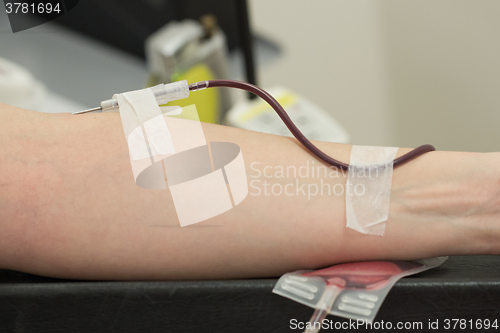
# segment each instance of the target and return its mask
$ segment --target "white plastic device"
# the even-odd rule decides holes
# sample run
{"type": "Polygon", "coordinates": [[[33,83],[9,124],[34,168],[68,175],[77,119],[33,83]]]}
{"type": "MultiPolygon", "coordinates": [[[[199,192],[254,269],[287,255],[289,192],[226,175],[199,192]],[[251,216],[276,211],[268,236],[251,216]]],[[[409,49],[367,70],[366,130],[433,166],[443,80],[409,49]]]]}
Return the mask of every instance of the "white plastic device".
{"type": "Polygon", "coordinates": [[[86,107],[78,103],[51,91],[45,87],[45,85],[34,77],[29,70],[7,59],[0,58],[0,102],[13,106],[34,111],[50,113],[66,113],[80,110],[86,107]]]}
{"type": "MultiPolygon", "coordinates": [[[[151,88],[159,105],[168,103],[168,102],[180,99],[187,98],[189,95],[189,86],[186,80],[165,84],[160,84],[155,86],[151,88]]],[[[111,99],[100,102],[100,105],[103,112],[118,111],[118,103],[116,99],[111,99]]]]}

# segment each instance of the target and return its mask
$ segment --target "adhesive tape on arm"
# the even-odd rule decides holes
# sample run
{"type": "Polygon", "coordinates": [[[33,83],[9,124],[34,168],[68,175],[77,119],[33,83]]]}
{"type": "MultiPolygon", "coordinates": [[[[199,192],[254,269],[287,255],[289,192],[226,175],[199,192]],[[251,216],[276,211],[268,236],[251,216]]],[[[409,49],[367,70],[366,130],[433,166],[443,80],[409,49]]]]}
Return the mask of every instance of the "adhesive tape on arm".
{"type": "Polygon", "coordinates": [[[385,231],[385,223],[388,218],[392,182],[393,168],[393,163],[398,151],[397,147],[352,146],[346,185],[346,216],[347,222],[346,226],[364,234],[378,235],[383,236],[385,231]]]}

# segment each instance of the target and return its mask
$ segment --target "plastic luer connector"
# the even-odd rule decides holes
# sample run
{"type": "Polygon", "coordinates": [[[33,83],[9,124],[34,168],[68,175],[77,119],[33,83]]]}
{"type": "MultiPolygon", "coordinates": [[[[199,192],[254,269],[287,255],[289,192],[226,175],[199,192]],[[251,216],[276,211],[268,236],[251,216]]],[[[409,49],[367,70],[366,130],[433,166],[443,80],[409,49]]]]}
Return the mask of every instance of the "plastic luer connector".
{"type": "Polygon", "coordinates": [[[182,99],[189,97],[189,86],[186,80],[182,80],[184,81],[180,81],[167,84],[160,84],[151,88],[152,91],[159,105],[167,103],[171,101],[182,99]]]}
{"type": "Polygon", "coordinates": [[[102,112],[116,111],[119,108],[118,103],[116,99],[108,99],[110,100],[105,100],[100,103],[101,109],[102,107],[102,112]]]}
{"type": "MultiPolygon", "coordinates": [[[[190,89],[189,91],[189,86],[186,80],[182,80],[184,81],[180,81],[167,84],[160,84],[150,88],[152,91],[159,105],[168,103],[168,102],[186,98],[189,97],[190,89]]],[[[117,111],[118,107],[118,103],[116,99],[110,99],[101,102],[101,107],[103,112],[117,111]]]]}

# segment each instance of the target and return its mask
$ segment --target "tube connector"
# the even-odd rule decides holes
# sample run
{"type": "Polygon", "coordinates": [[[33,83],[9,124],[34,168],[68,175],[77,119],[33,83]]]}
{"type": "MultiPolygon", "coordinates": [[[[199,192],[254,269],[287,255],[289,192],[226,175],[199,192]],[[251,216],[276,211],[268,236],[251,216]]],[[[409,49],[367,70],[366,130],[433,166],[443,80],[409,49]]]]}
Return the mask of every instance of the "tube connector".
{"type": "Polygon", "coordinates": [[[189,86],[189,90],[192,91],[196,91],[205,89],[209,87],[209,81],[202,81],[194,83],[190,85],[189,86]]]}
{"type": "Polygon", "coordinates": [[[100,104],[102,111],[103,112],[107,112],[115,110],[113,109],[118,109],[118,103],[116,99],[108,99],[110,100],[105,100],[100,103],[100,104]]]}
{"type": "Polygon", "coordinates": [[[152,91],[159,105],[168,103],[168,102],[186,98],[189,97],[190,90],[186,79],[182,81],[179,81],[167,84],[160,84],[151,88],[152,91]]]}

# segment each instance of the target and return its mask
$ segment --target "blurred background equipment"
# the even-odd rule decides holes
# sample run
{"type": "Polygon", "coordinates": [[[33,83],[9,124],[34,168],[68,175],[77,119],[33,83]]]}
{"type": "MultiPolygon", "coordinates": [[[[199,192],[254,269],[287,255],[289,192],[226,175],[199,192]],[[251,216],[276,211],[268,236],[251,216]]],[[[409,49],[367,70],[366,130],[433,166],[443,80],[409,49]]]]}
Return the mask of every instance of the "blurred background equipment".
{"type": "MultiPolygon", "coordinates": [[[[283,107],[294,123],[307,138],[311,140],[327,141],[332,142],[345,143],[349,143],[349,136],[345,129],[327,112],[302,96],[288,89],[281,87],[276,87],[268,90],[268,91],[283,107]]],[[[292,134],[275,112],[267,103],[260,99],[254,99],[250,100],[242,100],[231,110],[226,119],[226,125],[271,134],[283,135],[292,137],[292,134]]]]}
{"type": "Polygon", "coordinates": [[[253,84],[257,84],[254,65],[253,42],[254,38],[251,32],[247,0],[97,0],[80,1],[77,8],[54,21],[59,24],[112,46],[135,56],[145,59],[146,55],[144,44],[147,38],[170,22],[188,19],[197,20],[208,14],[217,19],[217,24],[226,36],[227,46],[230,52],[240,50],[244,58],[246,73],[246,81],[253,84]]]}
{"type": "MultiPolygon", "coordinates": [[[[257,85],[256,62],[263,68],[276,53],[277,47],[264,38],[255,37],[251,29],[247,0],[215,0],[210,2],[195,0],[178,1],[172,0],[120,0],[90,0],[82,2],[73,10],[55,20],[57,33],[64,31],[51,47],[58,50],[58,56],[65,51],[75,38],[66,38],[65,34],[73,34],[61,26],[106,43],[67,53],[67,59],[80,64],[71,70],[81,72],[67,76],[87,81],[86,94],[93,88],[102,94],[87,104],[95,105],[96,101],[108,99],[114,93],[186,79],[190,83],[215,79],[239,79],[257,85]],[[112,57],[91,62],[91,69],[81,60],[93,57],[89,52],[94,52],[96,57],[101,57],[103,53],[112,52],[107,44],[130,54],[115,58],[114,66],[120,66],[120,70],[111,70],[107,63],[112,57]],[[144,74],[131,76],[126,80],[110,80],[117,75],[137,70],[144,73],[143,62],[132,59],[124,63],[123,58],[131,56],[141,58],[146,61],[148,79],[143,82],[138,82],[144,74]],[[253,56],[257,48],[257,57],[253,56]],[[97,72],[91,75],[90,70],[97,72]]],[[[281,124],[278,116],[271,113],[270,107],[256,117],[245,117],[245,121],[241,122],[241,113],[264,107],[252,94],[244,94],[223,88],[205,90],[191,96],[187,99],[171,102],[181,106],[196,104],[201,121],[224,124],[274,134],[288,134],[288,130],[281,124]],[[239,100],[235,106],[233,100],[239,100]]],[[[301,129],[312,135],[311,139],[344,142],[348,142],[348,135],[335,119],[333,112],[326,112],[301,96],[285,88],[288,104],[301,129]]],[[[35,52],[40,56],[52,57],[50,51],[42,50],[47,53],[35,52]]],[[[280,84],[270,90],[282,94],[280,84]]],[[[23,49],[28,44],[40,42],[32,40],[22,44],[23,49]]],[[[57,70],[54,65],[51,75],[57,70]]],[[[84,39],[80,34],[76,40],[84,39]]],[[[67,67],[62,72],[69,72],[67,67]]]]}
{"type": "Polygon", "coordinates": [[[415,147],[422,143],[423,138],[440,150],[477,151],[500,151],[500,93],[500,0],[450,0],[432,1],[410,0],[405,1],[393,0],[355,1],[331,0],[304,1],[300,0],[276,0],[270,1],[250,0],[252,31],[279,42],[284,52],[277,62],[258,70],[259,84],[264,87],[284,85],[300,93],[331,114],[347,129],[353,144],[408,147],[415,147]]]}
{"type": "MultiPolygon", "coordinates": [[[[215,50],[229,50],[228,78],[255,82],[254,66],[244,66],[254,62],[253,51],[254,39],[260,51],[259,62],[267,62],[274,60],[279,53],[279,48],[273,43],[265,39],[252,36],[248,24],[246,0],[214,0],[209,2],[196,0],[125,0],[121,1],[109,0],[86,0],[80,2],[73,10],[51,22],[14,34],[12,33],[6,11],[0,11],[0,57],[12,60],[26,68],[52,90],[86,105],[94,105],[97,101],[107,99],[115,93],[143,88],[148,80],[150,74],[145,62],[146,55],[145,44],[147,38],[166,25],[174,21],[181,22],[185,20],[197,21],[201,19],[206,33],[202,43],[203,49],[210,51],[203,63],[212,62],[207,66],[215,76],[222,76],[223,70],[221,65],[210,68],[213,64],[212,58],[224,59],[216,54],[215,50]],[[222,48],[220,39],[226,39],[222,48]],[[213,18],[206,19],[206,14],[213,18]],[[243,33],[248,35],[242,39],[243,33]]],[[[229,99],[222,98],[222,106],[229,99]]]]}
{"type": "Polygon", "coordinates": [[[204,15],[209,13],[215,16],[221,29],[226,33],[229,47],[231,51],[239,47],[239,34],[237,18],[238,3],[243,0],[213,0],[209,1],[197,0],[83,0],[71,11],[57,19],[57,23],[138,57],[145,59],[146,55],[144,43],[149,36],[163,27],[169,22],[187,19],[198,20],[204,15]]]}
{"type": "MultiPolygon", "coordinates": [[[[498,106],[500,102],[500,39],[499,0],[445,0],[434,2],[386,0],[365,1],[318,0],[313,3],[300,0],[248,0],[248,9],[244,0],[86,0],[81,2],[72,11],[50,23],[12,35],[5,11],[0,11],[0,57],[11,60],[27,69],[51,91],[87,106],[109,98],[115,93],[142,88],[150,74],[145,62],[145,42],[148,36],[173,21],[198,20],[205,14],[213,14],[227,38],[229,77],[256,83],[264,88],[284,86],[312,101],[335,118],[349,132],[352,144],[415,147],[425,138],[440,150],[498,151],[500,139],[498,106]]],[[[235,101],[245,94],[235,94],[235,101]]]]}
{"type": "Polygon", "coordinates": [[[50,91],[26,69],[6,59],[0,58],[0,102],[17,107],[35,111],[54,113],[63,113],[80,110],[84,106],[50,91]]]}
{"type": "MultiPolygon", "coordinates": [[[[183,80],[187,80],[189,84],[196,82],[215,79],[228,79],[228,65],[227,44],[225,35],[218,26],[216,18],[209,13],[201,17],[200,22],[193,20],[173,21],[157,31],[146,39],[146,57],[150,75],[148,86],[153,86],[160,83],[168,83],[183,80]]],[[[197,105],[200,120],[204,122],[217,123],[232,106],[231,91],[227,89],[220,90],[206,90],[182,100],[175,101],[175,105],[184,106],[193,104],[197,105]]]]}

